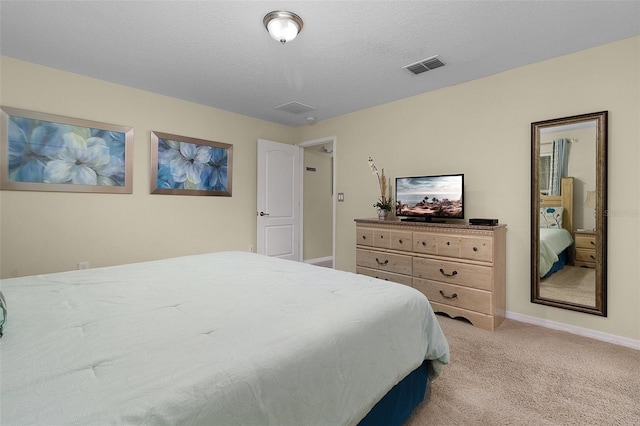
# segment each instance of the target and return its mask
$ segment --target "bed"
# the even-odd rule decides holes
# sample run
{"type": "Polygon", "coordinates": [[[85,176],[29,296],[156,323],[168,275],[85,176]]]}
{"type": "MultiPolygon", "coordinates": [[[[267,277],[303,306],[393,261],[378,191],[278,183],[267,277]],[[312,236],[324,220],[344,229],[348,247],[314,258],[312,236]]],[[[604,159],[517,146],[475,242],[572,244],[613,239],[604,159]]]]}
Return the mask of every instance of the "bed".
{"type": "Polygon", "coordinates": [[[543,279],[562,269],[567,264],[573,261],[572,251],[574,242],[573,231],[573,191],[574,177],[563,177],[561,181],[561,195],[540,195],[539,242],[539,274],[543,279]]]}
{"type": "MultiPolygon", "coordinates": [[[[10,425],[46,424],[51,425],[85,424],[330,425],[387,424],[389,398],[406,382],[417,382],[423,396],[427,379],[436,379],[449,359],[448,343],[426,298],[413,288],[356,274],[244,252],[221,252],[111,267],[2,280],[0,286],[9,308],[0,347],[0,423],[10,425]]],[[[413,393],[414,406],[422,397],[413,393]]]]}
{"type": "Polygon", "coordinates": [[[540,228],[540,242],[539,246],[540,254],[540,277],[546,277],[562,269],[566,265],[569,260],[569,249],[575,243],[570,233],[565,229],[554,229],[540,228]]]}

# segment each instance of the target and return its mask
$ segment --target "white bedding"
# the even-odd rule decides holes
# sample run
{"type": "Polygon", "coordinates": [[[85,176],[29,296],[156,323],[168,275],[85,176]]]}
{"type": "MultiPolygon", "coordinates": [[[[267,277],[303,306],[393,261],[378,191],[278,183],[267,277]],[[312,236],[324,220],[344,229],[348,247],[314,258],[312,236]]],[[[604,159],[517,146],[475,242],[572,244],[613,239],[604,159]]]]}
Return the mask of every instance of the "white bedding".
{"type": "Polygon", "coordinates": [[[105,268],[3,280],[0,287],[7,301],[8,315],[4,336],[0,341],[0,425],[206,424],[211,425],[259,424],[284,425],[356,424],[387,391],[425,359],[433,359],[436,375],[449,359],[448,345],[426,298],[413,288],[360,275],[242,252],[223,252],[105,268]]]}
{"type": "Polygon", "coordinates": [[[540,253],[539,270],[540,276],[543,277],[550,271],[554,263],[559,260],[558,255],[564,250],[573,244],[573,239],[570,234],[566,229],[548,228],[539,228],[540,240],[539,249],[540,253]]]}

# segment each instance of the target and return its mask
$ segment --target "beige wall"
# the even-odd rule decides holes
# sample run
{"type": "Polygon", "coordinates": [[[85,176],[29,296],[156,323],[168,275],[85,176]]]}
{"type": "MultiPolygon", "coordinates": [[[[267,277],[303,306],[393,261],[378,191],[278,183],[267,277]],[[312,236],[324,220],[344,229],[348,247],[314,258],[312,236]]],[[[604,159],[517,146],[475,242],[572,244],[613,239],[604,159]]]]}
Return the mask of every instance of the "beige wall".
{"type": "Polygon", "coordinates": [[[0,271],[2,278],[76,269],[78,262],[87,261],[94,267],[222,250],[248,250],[251,243],[255,246],[256,222],[256,142],[258,138],[291,142],[292,134],[291,128],[183,101],[2,57],[1,68],[0,103],[7,106],[134,127],[135,132],[134,145],[133,195],[5,191],[0,192],[0,271]],[[150,134],[151,130],[233,144],[233,197],[213,197],[150,195],[150,134]]]}
{"type": "Polygon", "coordinates": [[[465,173],[466,217],[495,217],[507,225],[507,307],[508,311],[640,340],[640,272],[639,259],[640,159],[640,37],[629,39],[332,119],[293,129],[193,104],[4,58],[1,64],[0,102],[10,106],[135,127],[134,195],[6,192],[0,192],[1,275],[5,277],[76,268],[77,261],[90,261],[91,267],[225,249],[244,249],[255,240],[256,142],[258,138],[294,142],[336,135],[337,191],[345,193],[345,201],[337,204],[337,268],[355,270],[355,217],[374,217],[378,186],[368,167],[367,158],[372,156],[389,177],[427,173],[465,173]],[[529,224],[530,122],[603,110],[610,111],[609,236],[609,317],[603,318],[529,303],[529,224]],[[234,144],[233,198],[149,195],[149,130],[154,130],[234,144]],[[607,63],[608,67],[593,67],[594,63],[607,63]]]}
{"type": "MultiPolygon", "coordinates": [[[[639,248],[640,120],[640,36],[629,39],[365,110],[299,128],[297,139],[306,140],[328,135],[337,136],[337,192],[345,192],[345,203],[338,203],[336,252],[337,268],[354,271],[355,267],[355,217],[374,217],[375,211],[371,206],[377,196],[377,184],[367,165],[367,157],[372,156],[389,177],[430,173],[465,173],[465,217],[491,217],[507,224],[507,310],[517,313],[569,324],[633,339],[640,339],[640,297],[639,248]],[[591,112],[609,110],[610,140],[609,207],[616,215],[609,217],[609,317],[605,318],[530,303],[530,122],[591,112]],[[597,63],[606,63],[607,67],[593,67],[597,63]]],[[[431,78],[428,72],[417,78],[431,78]]],[[[446,67],[433,72],[447,72],[446,67]]]]}
{"type": "Polygon", "coordinates": [[[333,230],[333,207],[331,190],[332,180],[332,162],[333,154],[324,152],[321,145],[304,148],[304,162],[305,168],[303,182],[304,188],[303,193],[303,259],[307,260],[328,257],[332,256],[333,246],[332,234],[333,230]],[[315,168],[315,171],[306,171],[307,167],[315,168]]]}

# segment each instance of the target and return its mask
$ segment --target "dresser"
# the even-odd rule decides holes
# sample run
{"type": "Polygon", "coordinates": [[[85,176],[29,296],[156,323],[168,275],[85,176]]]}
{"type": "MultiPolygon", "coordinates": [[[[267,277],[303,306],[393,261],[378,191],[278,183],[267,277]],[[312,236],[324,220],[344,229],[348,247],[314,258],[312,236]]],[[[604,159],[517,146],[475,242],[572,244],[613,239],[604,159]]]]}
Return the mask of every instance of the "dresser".
{"type": "Polygon", "coordinates": [[[403,222],[398,220],[356,219],[356,272],[362,274],[414,287],[427,296],[435,312],[441,312],[453,317],[463,317],[479,328],[493,330],[503,321],[505,313],[505,300],[506,226],[476,226],[465,224],[450,224],[411,222],[403,222]]]}
{"type": "Polygon", "coordinates": [[[596,236],[594,231],[579,230],[574,232],[575,244],[575,266],[579,267],[596,268],[596,236]]]}

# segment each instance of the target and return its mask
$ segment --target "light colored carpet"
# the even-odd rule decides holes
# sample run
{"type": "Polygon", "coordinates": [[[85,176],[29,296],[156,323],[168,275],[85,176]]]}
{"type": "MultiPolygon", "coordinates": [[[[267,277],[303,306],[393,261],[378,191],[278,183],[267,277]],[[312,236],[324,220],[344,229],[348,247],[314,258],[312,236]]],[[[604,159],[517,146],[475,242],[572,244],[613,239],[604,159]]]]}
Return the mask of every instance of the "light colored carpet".
{"type": "Polygon", "coordinates": [[[312,264],[318,266],[330,268],[333,268],[333,259],[329,259],[327,260],[321,261],[317,261],[310,264],[312,264]]]}
{"type": "Polygon", "coordinates": [[[640,425],[640,351],[579,336],[507,319],[495,332],[481,330],[465,322],[442,316],[438,317],[450,345],[451,359],[442,376],[433,382],[430,394],[406,422],[404,426],[446,425],[640,425]]]}
{"type": "Polygon", "coordinates": [[[548,277],[540,280],[540,296],[544,298],[564,301],[576,303],[588,306],[595,306],[595,269],[577,267],[573,266],[567,266],[548,277]]]}

